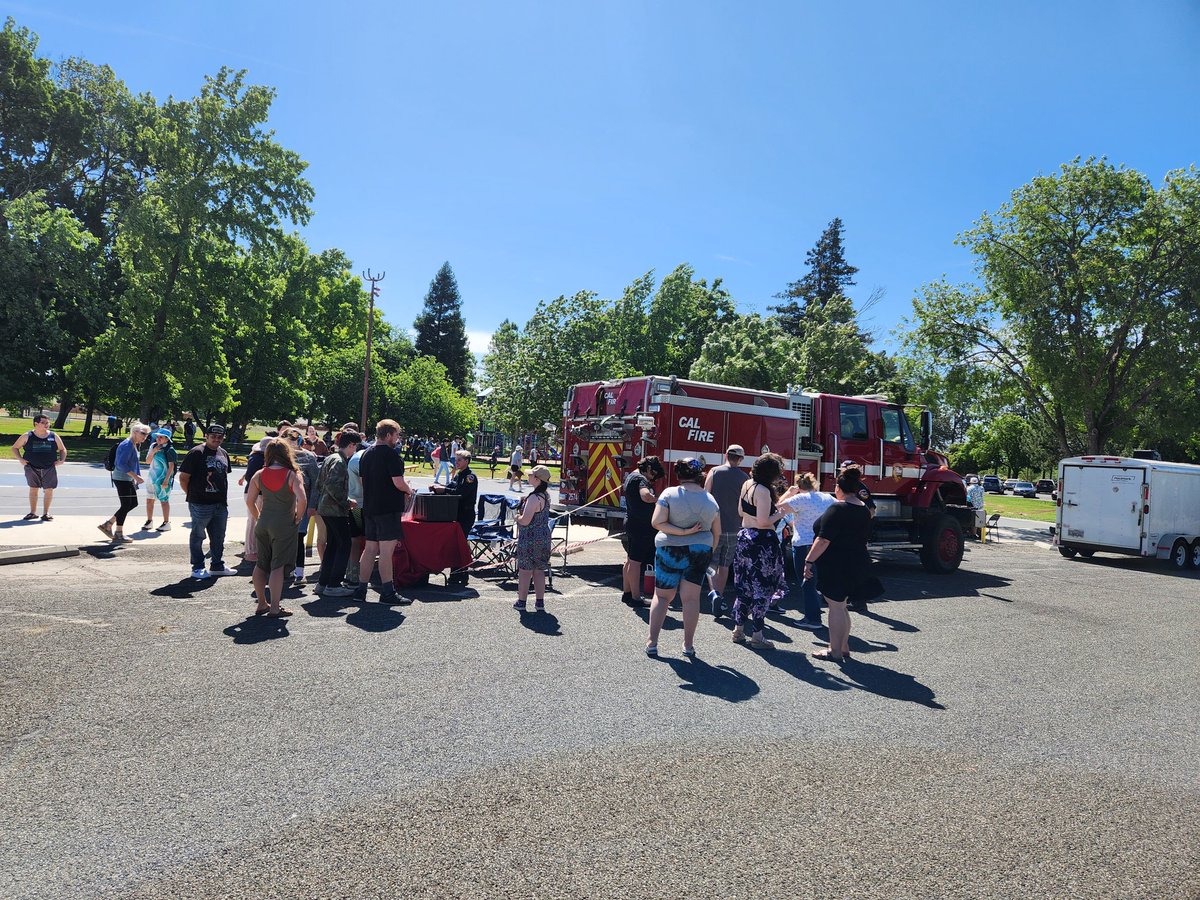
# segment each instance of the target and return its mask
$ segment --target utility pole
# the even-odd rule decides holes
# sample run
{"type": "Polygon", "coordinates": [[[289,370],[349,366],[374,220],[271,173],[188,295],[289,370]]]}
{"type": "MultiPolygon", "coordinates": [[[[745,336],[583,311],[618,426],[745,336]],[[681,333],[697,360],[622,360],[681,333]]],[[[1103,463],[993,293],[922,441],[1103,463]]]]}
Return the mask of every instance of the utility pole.
{"type": "Polygon", "coordinates": [[[362,276],[364,280],[371,282],[366,339],[366,354],[360,427],[364,435],[368,426],[367,417],[371,360],[373,315],[375,299],[380,293],[377,283],[385,279],[386,272],[378,275],[372,275],[369,268],[362,276]]]}

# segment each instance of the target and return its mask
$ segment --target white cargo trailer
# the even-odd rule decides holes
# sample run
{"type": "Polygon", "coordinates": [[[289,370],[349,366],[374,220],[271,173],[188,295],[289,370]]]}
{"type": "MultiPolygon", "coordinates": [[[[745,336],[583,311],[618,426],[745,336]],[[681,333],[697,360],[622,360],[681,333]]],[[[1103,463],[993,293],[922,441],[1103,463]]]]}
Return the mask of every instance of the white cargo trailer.
{"type": "Polygon", "coordinates": [[[1099,551],[1165,559],[1180,569],[1200,567],[1200,466],[1153,460],[1103,456],[1084,456],[1061,460],[1059,467],[1055,541],[1063,557],[1090,556],[1099,551]]]}

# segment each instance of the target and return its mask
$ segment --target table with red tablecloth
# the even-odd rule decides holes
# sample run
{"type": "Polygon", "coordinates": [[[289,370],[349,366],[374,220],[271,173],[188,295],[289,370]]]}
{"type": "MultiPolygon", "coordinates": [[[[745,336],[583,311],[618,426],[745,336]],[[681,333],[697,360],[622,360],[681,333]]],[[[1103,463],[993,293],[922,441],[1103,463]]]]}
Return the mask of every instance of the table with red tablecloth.
{"type": "Polygon", "coordinates": [[[398,588],[407,587],[426,581],[429,574],[463,568],[469,565],[472,560],[470,549],[460,525],[456,522],[416,521],[406,514],[403,520],[403,538],[396,546],[393,557],[394,583],[398,588]]]}

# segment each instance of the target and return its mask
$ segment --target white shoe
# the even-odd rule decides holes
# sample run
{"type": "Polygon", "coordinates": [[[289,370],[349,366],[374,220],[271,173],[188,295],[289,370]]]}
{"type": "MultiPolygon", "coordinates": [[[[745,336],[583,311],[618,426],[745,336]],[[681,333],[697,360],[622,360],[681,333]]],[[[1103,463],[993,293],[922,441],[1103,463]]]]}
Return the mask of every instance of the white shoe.
{"type": "Polygon", "coordinates": [[[163,532],[170,531],[172,526],[170,522],[163,522],[157,529],[158,532],[163,532]]]}
{"type": "Polygon", "coordinates": [[[192,569],[192,577],[196,579],[203,580],[212,577],[206,568],[202,568],[192,569]]]}
{"type": "Polygon", "coordinates": [[[238,574],[237,570],[227,567],[221,569],[209,570],[209,574],[214,577],[221,576],[232,576],[238,574]]]}

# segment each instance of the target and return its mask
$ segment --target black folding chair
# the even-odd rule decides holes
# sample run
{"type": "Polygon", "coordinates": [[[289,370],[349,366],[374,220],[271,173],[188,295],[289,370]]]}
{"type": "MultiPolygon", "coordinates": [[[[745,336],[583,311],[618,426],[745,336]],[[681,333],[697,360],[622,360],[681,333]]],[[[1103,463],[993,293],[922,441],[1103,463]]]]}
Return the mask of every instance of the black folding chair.
{"type": "Polygon", "coordinates": [[[473,557],[469,569],[480,574],[497,573],[506,581],[516,575],[514,558],[516,541],[511,516],[520,502],[514,498],[489,494],[478,497],[477,520],[466,537],[473,557]]]}
{"type": "Polygon", "coordinates": [[[994,537],[996,542],[1000,542],[998,521],[1000,517],[1000,513],[993,513],[987,520],[985,526],[985,540],[990,541],[994,537]]]}

